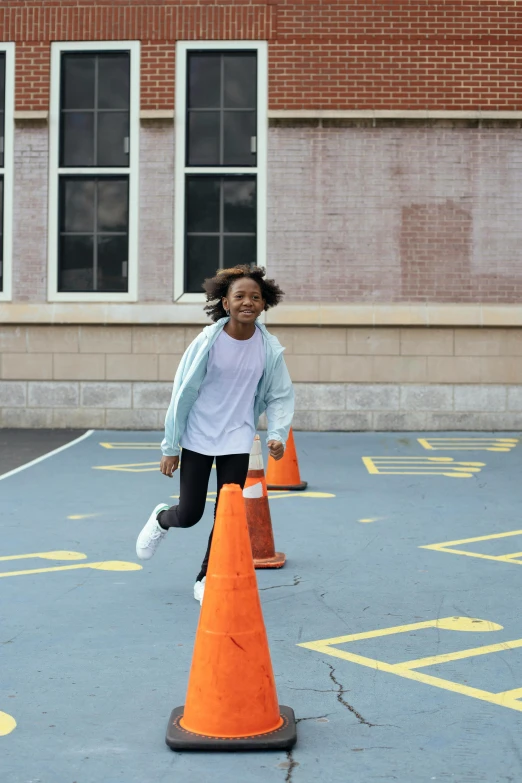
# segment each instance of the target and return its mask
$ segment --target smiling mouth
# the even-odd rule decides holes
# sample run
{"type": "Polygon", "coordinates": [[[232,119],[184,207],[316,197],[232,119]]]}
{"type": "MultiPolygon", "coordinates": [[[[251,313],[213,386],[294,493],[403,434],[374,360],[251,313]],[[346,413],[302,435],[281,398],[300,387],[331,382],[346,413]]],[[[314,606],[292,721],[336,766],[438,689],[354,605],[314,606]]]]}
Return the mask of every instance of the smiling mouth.
{"type": "Polygon", "coordinates": [[[254,314],[254,311],[252,310],[241,310],[240,313],[243,314],[254,314]]]}

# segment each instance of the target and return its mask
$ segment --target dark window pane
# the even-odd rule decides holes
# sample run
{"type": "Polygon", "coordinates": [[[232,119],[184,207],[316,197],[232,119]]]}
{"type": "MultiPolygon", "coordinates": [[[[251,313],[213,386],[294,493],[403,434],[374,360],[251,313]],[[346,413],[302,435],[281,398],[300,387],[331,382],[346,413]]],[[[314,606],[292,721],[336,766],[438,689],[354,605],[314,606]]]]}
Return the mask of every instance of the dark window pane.
{"type": "Polygon", "coordinates": [[[202,293],[202,285],[205,278],[213,276],[219,267],[219,237],[210,237],[192,236],[187,238],[186,281],[186,291],[190,293],[202,293]]]}
{"type": "Polygon", "coordinates": [[[98,181],[98,231],[128,232],[128,179],[120,180],[102,179],[98,181]]]}
{"type": "Polygon", "coordinates": [[[3,235],[3,215],[4,211],[3,184],[3,177],[0,177],[0,291],[3,291],[3,262],[4,258],[3,235]]]}
{"type": "Polygon", "coordinates": [[[5,105],[5,67],[6,59],[5,54],[0,54],[0,109],[4,111],[5,105]]]}
{"type": "Polygon", "coordinates": [[[208,165],[220,165],[220,116],[219,112],[191,112],[189,115],[187,145],[188,152],[187,161],[189,166],[208,165]]]}
{"type": "MultiPolygon", "coordinates": [[[[5,115],[4,111],[0,110],[0,138],[4,139],[5,133],[5,115]]],[[[1,146],[0,153],[0,167],[4,167],[4,145],[1,146]]]]}
{"type": "Polygon", "coordinates": [[[187,232],[219,232],[220,187],[220,178],[203,178],[193,177],[187,179],[187,232]]]}
{"type": "Polygon", "coordinates": [[[220,107],[221,58],[220,55],[197,54],[189,55],[188,62],[188,108],[216,108],[220,107]]]}
{"type": "Polygon", "coordinates": [[[256,166],[256,155],[251,152],[252,137],[256,136],[256,112],[248,112],[236,111],[236,112],[224,112],[224,165],[239,165],[256,166]]]}
{"type": "Polygon", "coordinates": [[[256,87],[256,55],[224,55],[224,108],[246,108],[255,109],[257,92],[256,87]]]}
{"type": "Polygon", "coordinates": [[[60,183],[60,232],[75,232],[90,233],[94,231],[94,203],[95,183],[89,180],[61,178],[60,183]]]}
{"type": "Polygon", "coordinates": [[[223,184],[224,212],[224,232],[238,232],[247,233],[256,231],[256,181],[251,179],[245,180],[230,180],[224,179],[223,184]]]}
{"type": "Polygon", "coordinates": [[[93,236],[68,236],[60,237],[59,256],[59,291],[69,291],[86,292],[93,291],[93,236]]]}
{"type": "Polygon", "coordinates": [[[64,54],[62,58],[62,109],[93,109],[95,105],[95,55],[64,54]]]}
{"type": "Polygon", "coordinates": [[[100,55],[98,58],[98,109],[129,109],[130,101],[130,56],[127,54],[119,54],[117,55],[100,55]]]}
{"type": "Polygon", "coordinates": [[[62,133],[61,156],[60,165],[65,166],[90,166],[94,165],[94,113],[86,113],[74,112],[62,114],[62,133]]]}
{"type": "Polygon", "coordinates": [[[127,112],[107,113],[103,112],[98,114],[98,146],[97,165],[102,166],[129,166],[129,160],[128,146],[126,147],[125,139],[129,137],[129,116],[127,112]]]}
{"type": "Polygon", "coordinates": [[[114,292],[127,291],[128,267],[128,240],[127,236],[98,236],[98,270],[97,291],[114,292]]]}
{"type": "Polygon", "coordinates": [[[223,264],[225,269],[226,268],[240,264],[256,264],[256,236],[224,236],[224,259],[223,264]]]}

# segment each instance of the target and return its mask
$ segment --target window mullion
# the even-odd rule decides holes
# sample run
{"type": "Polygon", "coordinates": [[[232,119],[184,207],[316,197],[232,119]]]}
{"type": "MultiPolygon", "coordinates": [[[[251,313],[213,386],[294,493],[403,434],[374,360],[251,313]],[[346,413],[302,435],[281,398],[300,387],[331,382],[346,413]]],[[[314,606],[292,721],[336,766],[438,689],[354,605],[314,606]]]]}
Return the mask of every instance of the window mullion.
{"type": "Polygon", "coordinates": [[[94,195],[93,224],[93,290],[97,292],[98,286],[98,239],[97,235],[98,221],[98,179],[95,180],[94,195]]]}
{"type": "Polygon", "coordinates": [[[94,61],[95,66],[94,73],[94,115],[93,124],[94,142],[93,146],[94,162],[98,163],[98,86],[99,64],[99,58],[96,54],[94,61]]]}

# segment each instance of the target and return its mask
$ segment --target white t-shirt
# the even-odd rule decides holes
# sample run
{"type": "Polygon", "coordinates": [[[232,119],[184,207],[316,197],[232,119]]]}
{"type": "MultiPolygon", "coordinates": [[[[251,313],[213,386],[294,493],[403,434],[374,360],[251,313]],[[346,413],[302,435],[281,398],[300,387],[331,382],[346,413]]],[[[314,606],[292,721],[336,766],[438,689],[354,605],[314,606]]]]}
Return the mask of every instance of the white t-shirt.
{"type": "Polygon", "coordinates": [[[188,416],[186,427],[181,439],[181,447],[210,456],[250,453],[255,434],[254,415],[254,400],[258,384],[265,368],[265,348],[261,332],[257,327],[254,334],[249,340],[237,340],[231,337],[223,330],[210,350],[206,375],[201,385],[198,396],[188,416]]]}

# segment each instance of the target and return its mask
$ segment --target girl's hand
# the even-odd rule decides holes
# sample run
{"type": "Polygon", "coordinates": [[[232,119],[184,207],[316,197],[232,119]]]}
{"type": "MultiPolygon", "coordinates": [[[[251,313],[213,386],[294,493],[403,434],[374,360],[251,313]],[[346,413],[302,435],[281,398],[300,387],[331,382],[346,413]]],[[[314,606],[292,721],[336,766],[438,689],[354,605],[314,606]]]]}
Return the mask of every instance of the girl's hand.
{"type": "Polygon", "coordinates": [[[172,478],[174,472],[178,469],[179,465],[179,456],[163,456],[160,463],[160,471],[165,475],[172,478]]]}
{"type": "Polygon", "coordinates": [[[284,448],[283,443],[275,440],[270,440],[267,445],[268,445],[269,454],[274,460],[278,461],[283,457],[284,453],[284,448]]]}

